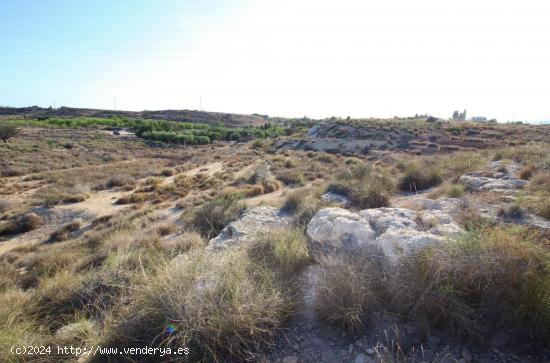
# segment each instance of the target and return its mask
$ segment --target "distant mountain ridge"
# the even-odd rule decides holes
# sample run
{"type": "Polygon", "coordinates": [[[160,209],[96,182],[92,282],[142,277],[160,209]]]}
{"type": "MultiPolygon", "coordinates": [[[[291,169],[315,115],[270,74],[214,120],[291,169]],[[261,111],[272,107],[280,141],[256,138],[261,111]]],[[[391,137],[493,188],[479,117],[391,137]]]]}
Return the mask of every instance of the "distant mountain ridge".
{"type": "Polygon", "coordinates": [[[91,117],[106,118],[116,116],[131,118],[140,118],[192,122],[192,123],[221,124],[228,126],[240,127],[245,126],[259,126],[266,123],[266,119],[257,115],[249,115],[188,110],[124,111],[65,107],[53,108],[44,108],[35,106],[17,108],[13,107],[0,107],[0,116],[20,116],[36,118],[39,117],[91,117]]]}

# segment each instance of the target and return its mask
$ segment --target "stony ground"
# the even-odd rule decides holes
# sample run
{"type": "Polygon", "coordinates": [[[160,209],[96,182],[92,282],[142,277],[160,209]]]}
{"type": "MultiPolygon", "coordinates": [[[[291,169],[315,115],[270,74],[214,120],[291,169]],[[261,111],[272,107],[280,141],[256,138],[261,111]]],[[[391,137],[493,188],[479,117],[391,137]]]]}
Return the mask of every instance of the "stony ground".
{"type": "MultiPolygon", "coordinates": [[[[300,281],[301,303],[295,314],[286,325],[283,334],[266,360],[279,363],[316,362],[344,362],[365,363],[388,359],[388,354],[396,360],[427,362],[545,362],[550,359],[550,349],[541,350],[527,346],[519,347],[506,345],[511,336],[505,332],[492,338],[488,345],[480,346],[458,341],[442,332],[433,331],[426,335],[421,327],[398,316],[378,313],[372,315],[363,334],[349,334],[339,329],[321,324],[316,317],[313,305],[315,289],[319,274],[319,264],[307,268],[300,281]]],[[[388,249],[383,247],[384,257],[392,261],[394,247],[399,246],[401,250],[407,251],[440,241],[443,236],[453,236],[461,231],[452,218],[466,207],[475,209],[485,218],[504,223],[528,224],[540,229],[550,229],[550,223],[528,213],[517,219],[504,219],[498,216],[498,210],[507,207],[525,185],[526,181],[516,178],[520,165],[512,163],[505,165],[499,161],[488,163],[485,170],[462,175],[460,182],[474,192],[491,194],[493,203],[485,203],[481,197],[476,205],[466,205],[463,199],[445,197],[434,199],[427,198],[431,191],[405,194],[395,197],[392,203],[396,208],[370,209],[357,213],[338,207],[327,208],[317,213],[308,226],[307,231],[310,242],[310,252],[317,261],[339,249],[353,250],[359,246],[366,246],[373,237],[378,245],[388,244],[388,249]],[[427,230],[421,219],[432,221],[427,230]],[[336,242],[348,240],[350,244],[336,242]]],[[[210,241],[210,247],[218,249],[230,248],[248,243],[257,230],[283,226],[289,222],[286,215],[273,207],[258,207],[250,210],[241,218],[224,229],[218,237],[210,241]]],[[[342,207],[349,204],[344,197],[332,194],[323,197],[342,207]]]]}

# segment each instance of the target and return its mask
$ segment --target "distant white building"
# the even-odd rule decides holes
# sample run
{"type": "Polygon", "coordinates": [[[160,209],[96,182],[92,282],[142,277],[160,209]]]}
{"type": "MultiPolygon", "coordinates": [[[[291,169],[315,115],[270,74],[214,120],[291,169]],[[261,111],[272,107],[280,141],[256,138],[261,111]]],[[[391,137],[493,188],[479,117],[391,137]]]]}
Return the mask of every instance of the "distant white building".
{"type": "Polygon", "coordinates": [[[472,116],[472,121],[477,122],[478,122],[482,123],[487,122],[487,118],[482,116],[474,116],[473,118],[472,116]]]}

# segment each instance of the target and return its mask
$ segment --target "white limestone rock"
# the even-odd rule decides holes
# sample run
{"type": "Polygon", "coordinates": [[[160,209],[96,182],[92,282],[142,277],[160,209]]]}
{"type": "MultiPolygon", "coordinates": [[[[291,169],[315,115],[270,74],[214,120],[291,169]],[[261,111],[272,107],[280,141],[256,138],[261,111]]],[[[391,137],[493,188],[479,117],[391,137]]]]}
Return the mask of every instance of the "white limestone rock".
{"type": "Polygon", "coordinates": [[[261,232],[265,233],[278,228],[287,228],[290,224],[290,217],[285,215],[277,208],[266,206],[261,206],[245,211],[240,218],[226,226],[217,236],[209,241],[207,249],[212,250],[224,250],[233,247],[242,245],[253,241],[257,234],[261,232]]]}
{"type": "Polygon", "coordinates": [[[369,221],[357,214],[341,208],[324,208],[317,212],[309,223],[306,231],[308,238],[310,255],[315,259],[320,261],[331,255],[343,253],[354,253],[366,246],[374,241],[376,235],[370,226],[369,221]]]}

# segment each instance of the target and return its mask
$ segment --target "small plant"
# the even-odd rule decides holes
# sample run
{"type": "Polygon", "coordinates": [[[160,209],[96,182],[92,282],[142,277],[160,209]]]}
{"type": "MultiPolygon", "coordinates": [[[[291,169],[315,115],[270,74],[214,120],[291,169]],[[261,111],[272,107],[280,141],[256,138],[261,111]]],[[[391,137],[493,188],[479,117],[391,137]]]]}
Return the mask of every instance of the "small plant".
{"type": "Polygon", "coordinates": [[[204,236],[208,238],[213,238],[228,224],[233,221],[236,220],[245,208],[244,204],[242,201],[242,194],[237,193],[235,194],[227,194],[219,196],[213,200],[206,203],[196,209],[186,217],[191,228],[196,230],[204,236]]]}
{"type": "Polygon", "coordinates": [[[159,236],[166,236],[175,233],[177,229],[175,225],[173,224],[168,223],[164,223],[162,224],[161,224],[156,227],[156,231],[159,236]]]}
{"type": "Polygon", "coordinates": [[[536,211],[539,216],[548,220],[550,220],[550,199],[546,198],[548,199],[543,200],[538,206],[536,211]]]}
{"type": "Polygon", "coordinates": [[[526,164],[519,172],[519,178],[525,180],[530,180],[532,176],[536,173],[536,166],[532,164],[526,164]]]}
{"type": "Polygon", "coordinates": [[[135,180],[132,179],[127,177],[121,176],[114,176],[109,179],[105,185],[106,188],[109,189],[116,187],[125,187],[125,189],[133,188],[136,184],[135,180]]]}
{"type": "Polygon", "coordinates": [[[283,274],[286,281],[288,278],[295,277],[310,261],[306,241],[303,232],[298,229],[280,229],[258,234],[255,241],[248,251],[253,261],[266,264],[269,267],[283,274]]]}
{"type": "Polygon", "coordinates": [[[192,361],[257,361],[256,351],[273,343],[274,339],[281,329],[282,322],[289,312],[292,302],[277,286],[270,271],[261,265],[255,264],[242,251],[220,255],[214,255],[201,251],[194,251],[185,257],[165,264],[156,276],[146,279],[144,286],[130,296],[130,307],[125,314],[112,323],[111,333],[107,335],[102,344],[106,346],[138,346],[152,342],[155,346],[172,347],[189,347],[190,351],[188,358],[192,361]]]}
{"type": "Polygon", "coordinates": [[[533,339],[538,342],[550,339],[550,293],[548,289],[550,282],[550,254],[527,229],[518,226],[505,228],[481,228],[473,231],[441,248],[429,248],[406,260],[400,273],[393,276],[390,285],[393,290],[393,308],[428,326],[444,328],[459,336],[476,339],[480,339],[500,330],[515,332],[518,339],[533,339]]]}
{"type": "Polygon", "coordinates": [[[285,171],[277,175],[278,179],[287,185],[303,185],[304,183],[304,176],[302,172],[295,170],[291,170],[293,171],[285,171]]]}
{"type": "Polygon", "coordinates": [[[322,202],[313,195],[308,195],[301,192],[293,192],[288,195],[282,208],[284,212],[288,213],[293,216],[292,225],[299,227],[305,227],[318,210],[322,208],[322,202]]]}
{"type": "Polygon", "coordinates": [[[376,275],[370,261],[364,258],[357,258],[352,261],[336,259],[324,267],[319,284],[316,289],[315,297],[315,310],[321,320],[326,323],[336,325],[353,334],[363,331],[367,314],[372,311],[379,301],[379,297],[376,291],[374,279],[376,275]]]}
{"type": "Polygon", "coordinates": [[[166,168],[166,169],[161,170],[159,174],[161,176],[168,177],[174,175],[174,171],[175,170],[166,168]]]}
{"type": "Polygon", "coordinates": [[[441,183],[443,179],[439,171],[433,167],[426,165],[422,166],[418,165],[410,165],[405,171],[399,182],[399,189],[405,192],[417,192],[437,185],[441,183]]]}
{"type": "Polygon", "coordinates": [[[2,139],[4,143],[8,143],[6,142],[11,138],[15,136],[19,133],[19,129],[14,125],[9,124],[5,123],[0,123],[0,139],[2,139]]]}
{"type": "Polygon", "coordinates": [[[50,235],[50,242],[54,242],[63,241],[68,239],[72,233],[80,229],[82,225],[82,221],[80,220],[75,220],[70,223],[64,226],[60,229],[54,232],[50,235]]]}
{"type": "Polygon", "coordinates": [[[330,191],[344,195],[349,198],[353,206],[363,209],[368,208],[374,208],[389,207],[389,196],[393,190],[393,185],[391,181],[379,176],[369,176],[371,177],[360,178],[359,181],[336,182],[329,185],[326,191],[330,191]]]}
{"type": "Polygon", "coordinates": [[[36,213],[30,212],[16,217],[0,226],[0,235],[14,234],[27,232],[35,229],[39,227],[45,223],[44,219],[36,213]]]}
{"type": "Polygon", "coordinates": [[[510,218],[514,219],[518,219],[522,218],[524,214],[522,209],[520,205],[516,204],[513,204],[507,208],[504,212],[504,216],[510,218]]]}

